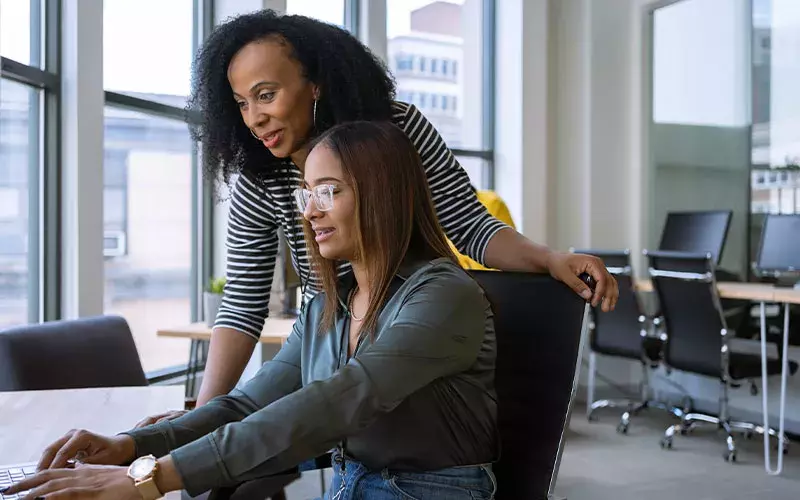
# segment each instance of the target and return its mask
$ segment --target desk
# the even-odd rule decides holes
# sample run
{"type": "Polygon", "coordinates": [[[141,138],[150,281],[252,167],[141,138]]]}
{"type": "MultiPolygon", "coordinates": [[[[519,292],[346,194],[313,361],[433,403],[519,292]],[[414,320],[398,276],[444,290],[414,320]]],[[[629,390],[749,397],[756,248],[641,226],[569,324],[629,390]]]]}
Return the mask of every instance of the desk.
{"type": "MultiPolygon", "coordinates": [[[[717,287],[720,297],[730,299],[735,299],[770,302],[775,301],[775,296],[777,289],[770,284],[756,283],[728,282],[718,282],[717,287]]],[[[635,282],[636,289],[641,292],[650,292],[654,291],[651,280],[642,279],[635,282]]],[[[800,292],[794,291],[797,294],[796,299],[800,304],[800,292]]]]}
{"type": "MultiPolygon", "coordinates": [[[[187,374],[186,397],[190,398],[195,396],[197,377],[197,366],[201,357],[205,359],[206,351],[201,342],[211,341],[212,329],[204,322],[196,322],[191,324],[157,330],[157,336],[188,339],[192,341],[190,348],[189,369],[187,374]]],[[[265,322],[259,342],[263,344],[270,344],[278,346],[282,346],[292,331],[296,318],[292,317],[268,317],[265,322]]]]}
{"type": "MultiPolygon", "coordinates": [[[[273,344],[282,345],[291,333],[296,318],[271,317],[266,319],[259,342],[267,344],[273,344]]],[[[181,338],[194,340],[211,341],[212,329],[207,326],[205,322],[195,323],[157,330],[157,335],[164,337],[181,338]]]]}
{"type": "MultiPolygon", "coordinates": [[[[783,439],[785,420],[785,410],[788,367],[789,304],[800,304],[800,289],[774,287],[772,284],[755,283],[725,282],[717,282],[718,295],[723,298],[749,300],[760,303],[761,343],[762,365],[762,395],[763,427],[768,428],[769,417],[767,401],[768,399],[766,369],[767,360],[765,302],[776,302],[785,304],[784,313],[783,346],[780,405],[778,428],[781,437],[779,441],[779,450],[783,449],[783,439]]],[[[783,462],[783,453],[778,451],[777,467],[772,469],[770,456],[769,435],[764,435],[765,468],[768,474],[777,475],[782,472],[783,462]]],[[[635,286],[638,291],[645,292],[653,292],[653,286],[651,280],[636,280],[635,286]]]]}
{"type": "MultiPolygon", "coordinates": [[[[73,428],[84,428],[102,434],[113,434],[130,429],[144,416],[164,412],[183,406],[183,388],[178,386],[146,387],[17,392],[0,392],[0,464],[7,465],[33,463],[38,460],[45,447],[73,428]]],[[[164,497],[170,500],[180,500],[180,492],[174,492],[164,497]]]]}

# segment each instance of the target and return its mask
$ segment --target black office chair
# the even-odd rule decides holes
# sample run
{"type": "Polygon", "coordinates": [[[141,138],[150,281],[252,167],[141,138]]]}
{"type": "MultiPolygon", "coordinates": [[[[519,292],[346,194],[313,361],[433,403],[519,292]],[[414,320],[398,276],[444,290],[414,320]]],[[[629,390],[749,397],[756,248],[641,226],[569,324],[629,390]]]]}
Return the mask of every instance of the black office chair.
{"type": "Polygon", "coordinates": [[[19,391],[107,387],[148,386],[131,332],[125,320],[117,316],[101,316],[73,320],[57,321],[16,327],[0,332],[0,391],[19,391]]]}
{"type": "Polygon", "coordinates": [[[493,466],[498,484],[497,500],[516,499],[544,500],[553,492],[564,443],[564,437],[577,386],[586,303],[565,285],[545,275],[486,271],[473,271],[472,275],[484,289],[493,309],[497,342],[496,385],[498,396],[498,421],[501,443],[501,459],[493,466]]]}
{"type": "MultiPolygon", "coordinates": [[[[731,347],[733,332],[728,329],[716,285],[713,256],[709,253],[693,254],[673,252],[646,252],[649,262],[649,272],[663,311],[667,337],[664,348],[664,363],[669,368],[715,378],[720,381],[719,416],[714,416],[697,412],[690,412],[684,415],[682,422],[667,429],[661,443],[662,448],[672,448],[675,433],[685,434],[700,422],[710,423],[725,430],[727,447],[725,459],[732,462],[736,460],[737,452],[733,432],[740,431],[747,435],[767,433],[777,439],[778,433],[773,429],[765,429],[758,424],[733,421],[729,417],[728,397],[729,389],[742,380],[760,378],[762,368],[760,355],[735,352],[731,347]]],[[[781,362],[777,359],[767,361],[767,375],[779,375],[781,370],[781,362]]],[[[789,369],[792,374],[796,372],[798,364],[791,360],[789,369]]]]}
{"type": "MultiPolygon", "coordinates": [[[[493,308],[497,341],[496,386],[498,398],[498,421],[501,444],[501,458],[493,467],[498,483],[497,500],[516,499],[545,500],[552,494],[564,445],[564,436],[578,382],[578,370],[581,357],[582,331],[586,307],[585,302],[565,285],[544,274],[479,271],[470,272],[483,288],[493,308]]],[[[250,487],[249,482],[240,487],[212,490],[209,500],[264,500],[264,495],[255,487],[249,495],[239,494],[239,488],[250,487]]],[[[330,458],[317,459],[318,467],[329,467],[330,458]]],[[[591,285],[590,279],[584,276],[584,280],[591,285]]]]}
{"type": "MultiPolygon", "coordinates": [[[[733,215],[733,210],[719,210],[671,211],[667,214],[658,249],[660,251],[668,251],[698,253],[711,253],[715,266],[719,265],[724,249],[733,215]]],[[[746,300],[730,299],[721,299],[721,305],[727,317],[727,323],[732,330],[744,330],[750,312],[751,302],[746,300]]],[[[743,277],[734,272],[719,268],[715,268],[715,276],[717,281],[735,282],[744,282],[743,277]]],[[[744,332],[740,332],[745,336],[750,336],[744,332]]],[[[657,312],[656,317],[661,315],[657,312]]]]}
{"type": "Polygon", "coordinates": [[[650,371],[658,367],[662,358],[663,338],[652,330],[660,326],[660,318],[651,319],[646,317],[640,304],[634,281],[629,250],[579,250],[571,249],[571,252],[593,255],[602,259],[608,270],[617,280],[619,291],[619,297],[614,311],[604,313],[599,311],[599,306],[591,311],[592,320],[589,326],[590,346],[587,398],[587,418],[591,421],[595,419],[595,411],[604,408],[625,408],[616,430],[625,435],[628,431],[631,417],[648,408],[658,408],[680,417],[684,414],[681,409],[669,406],[652,398],[652,392],[650,384],[650,371]],[[596,359],[598,354],[608,356],[638,361],[642,368],[639,399],[594,399],[595,389],[596,359]]]}

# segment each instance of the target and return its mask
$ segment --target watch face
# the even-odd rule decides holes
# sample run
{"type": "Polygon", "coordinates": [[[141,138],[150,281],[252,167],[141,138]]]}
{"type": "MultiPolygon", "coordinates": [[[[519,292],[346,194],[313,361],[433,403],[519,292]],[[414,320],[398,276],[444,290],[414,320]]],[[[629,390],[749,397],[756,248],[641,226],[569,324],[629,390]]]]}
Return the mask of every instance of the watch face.
{"type": "Polygon", "coordinates": [[[130,476],[137,480],[140,480],[145,478],[152,472],[156,465],[156,459],[150,456],[146,456],[138,459],[131,464],[129,471],[130,476]]]}

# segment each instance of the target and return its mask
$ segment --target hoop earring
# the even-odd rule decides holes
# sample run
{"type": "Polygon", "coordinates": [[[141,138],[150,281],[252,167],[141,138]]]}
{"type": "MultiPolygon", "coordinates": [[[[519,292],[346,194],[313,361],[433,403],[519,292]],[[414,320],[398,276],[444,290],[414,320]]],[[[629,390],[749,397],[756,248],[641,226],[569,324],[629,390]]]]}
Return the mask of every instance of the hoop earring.
{"type": "Polygon", "coordinates": [[[317,112],[317,107],[318,99],[316,99],[314,100],[313,111],[313,124],[314,128],[317,128],[316,118],[317,112]]]}
{"type": "Polygon", "coordinates": [[[250,127],[249,130],[250,131],[252,136],[257,140],[261,141],[261,138],[256,135],[250,127]]]}

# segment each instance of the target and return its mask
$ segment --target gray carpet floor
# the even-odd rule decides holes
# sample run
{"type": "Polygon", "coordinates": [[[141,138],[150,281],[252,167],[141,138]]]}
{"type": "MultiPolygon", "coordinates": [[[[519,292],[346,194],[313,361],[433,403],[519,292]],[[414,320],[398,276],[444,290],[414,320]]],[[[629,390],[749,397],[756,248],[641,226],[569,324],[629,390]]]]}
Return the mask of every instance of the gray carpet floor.
{"type": "MultiPolygon", "coordinates": [[[[688,436],[676,436],[673,450],[662,450],[659,445],[659,438],[664,429],[674,421],[655,410],[634,420],[627,435],[618,435],[615,430],[618,414],[612,409],[598,414],[598,421],[589,424],[583,415],[583,408],[576,408],[570,427],[556,490],[556,494],[569,500],[672,500],[679,498],[694,500],[800,500],[800,443],[795,442],[784,460],[783,474],[776,477],[768,476],[764,468],[762,440],[757,437],[750,441],[739,438],[738,462],[731,464],[723,461],[724,443],[723,434],[702,426],[688,436]]],[[[306,474],[286,491],[289,500],[306,500],[320,495],[320,477],[318,472],[306,474]]],[[[772,450],[775,467],[776,452],[772,450]]],[[[326,482],[331,478],[327,470],[326,482]]]]}

